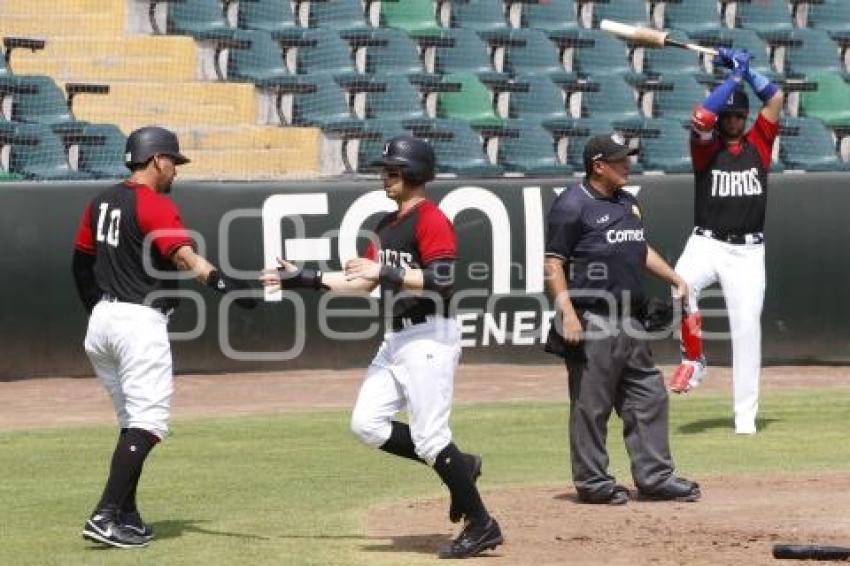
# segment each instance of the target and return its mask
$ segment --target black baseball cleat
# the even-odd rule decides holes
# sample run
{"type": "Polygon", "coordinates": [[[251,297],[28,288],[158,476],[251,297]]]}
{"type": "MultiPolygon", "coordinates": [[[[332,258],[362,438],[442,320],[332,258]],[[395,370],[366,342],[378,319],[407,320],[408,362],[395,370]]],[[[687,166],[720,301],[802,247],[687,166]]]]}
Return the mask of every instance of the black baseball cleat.
{"type": "Polygon", "coordinates": [[[614,505],[614,506],[627,504],[629,500],[629,490],[622,485],[616,484],[610,492],[600,493],[578,493],[579,502],[587,504],[614,505]]]}
{"type": "Polygon", "coordinates": [[[701,492],[698,483],[683,478],[675,477],[671,477],[658,488],[653,490],[638,490],[638,499],[646,501],[666,501],[689,502],[695,502],[699,500],[701,496],[701,492]]]}
{"type": "Polygon", "coordinates": [[[149,540],[129,530],[117,522],[115,512],[110,510],[98,510],[86,521],[82,534],[83,538],[95,542],[119,548],[140,548],[146,546],[149,540]]]}
{"type": "MultiPolygon", "coordinates": [[[[473,484],[475,484],[482,473],[482,459],[480,456],[473,454],[464,454],[464,459],[468,466],[473,484]]],[[[462,510],[458,508],[452,497],[449,512],[449,518],[452,523],[457,523],[462,519],[464,514],[462,510]]]]}
{"type": "Polygon", "coordinates": [[[147,541],[154,539],[154,533],[151,527],[144,522],[138,511],[127,512],[125,511],[119,511],[119,525],[129,531],[138,535],[147,541]]]}
{"type": "Polygon", "coordinates": [[[489,518],[485,525],[477,526],[468,521],[458,537],[438,553],[439,559],[462,559],[475,556],[487,550],[495,549],[498,545],[503,544],[504,540],[499,525],[495,519],[489,518]]]}

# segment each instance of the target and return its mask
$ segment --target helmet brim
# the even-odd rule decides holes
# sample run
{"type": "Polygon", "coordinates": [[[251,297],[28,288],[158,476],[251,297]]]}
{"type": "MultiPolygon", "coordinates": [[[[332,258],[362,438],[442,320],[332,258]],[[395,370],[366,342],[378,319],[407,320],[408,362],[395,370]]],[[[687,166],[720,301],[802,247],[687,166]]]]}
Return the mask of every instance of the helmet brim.
{"type": "Polygon", "coordinates": [[[408,165],[408,159],[403,159],[391,157],[382,157],[382,158],[371,161],[370,165],[373,167],[403,167],[408,165]]]}
{"type": "Polygon", "coordinates": [[[180,153],[170,154],[169,155],[174,161],[176,165],[182,165],[186,164],[191,163],[191,160],[180,153]]]}

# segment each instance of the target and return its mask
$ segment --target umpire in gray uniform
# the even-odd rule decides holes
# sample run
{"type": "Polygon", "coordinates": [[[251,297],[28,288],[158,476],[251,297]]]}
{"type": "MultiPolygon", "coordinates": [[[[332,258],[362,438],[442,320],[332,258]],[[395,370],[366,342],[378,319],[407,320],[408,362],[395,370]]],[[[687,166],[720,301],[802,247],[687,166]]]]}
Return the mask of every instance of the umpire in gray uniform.
{"type": "Polygon", "coordinates": [[[622,189],[629,177],[629,156],[635,153],[617,133],[592,137],[584,148],[585,180],[567,189],[556,199],[548,215],[545,267],[547,290],[557,310],[545,350],[564,358],[568,374],[570,401],[570,436],[572,475],[581,503],[625,504],[630,493],[608,473],[607,424],[613,408],[623,421],[623,433],[638,497],[642,499],[696,501],[700,496],[699,485],[675,475],[668,440],[668,397],[661,372],[655,367],[641,320],[645,303],[641,279],[644,269],[672,285],[675,297],[687,297],[687,285],[645,241],[641,212],[635,197],[622,189]]]}

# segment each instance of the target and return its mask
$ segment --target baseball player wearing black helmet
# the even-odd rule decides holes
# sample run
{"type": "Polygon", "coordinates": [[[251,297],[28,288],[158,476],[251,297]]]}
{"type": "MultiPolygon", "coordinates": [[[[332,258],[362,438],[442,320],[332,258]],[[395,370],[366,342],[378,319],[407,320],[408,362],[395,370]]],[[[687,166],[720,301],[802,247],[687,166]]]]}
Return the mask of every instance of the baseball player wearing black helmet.
{"type": "Polygon", "coordinates": [[[452,402],[454,375],[461,352],[460,332],[456,321],[446,312],[452,295],[457,249],[454,228],[446,216],[425,196],[425,184],[435,177],[435,156],[428,142],[408,135],[393,137],[385,146],[382,157],[373,164],[382,168],[381,178],[386,195],[397,203],[397,211],[387,214],[376,226],[375,237],[362,257],[348,261],[343,271],[323,274],[279,260],[280,268],[265,271],[261,282],[268,287],[327,289],[334,292],[367,294],[380,285],[383,310],[388,316],[385,338],[366,374],[351,417],[351,431],[363,442],[386,452],[432,466],[451,492],[450,520],[467,519],[461,534],[439,553],[440,558],[466,558],[503,544],[499,523],[489,515],[475,484],[481,469],[481,457],[461,452],[453,441],[449,423],[452,402]],[[409,414],[409,425],[393,419],[404,408],[409,414]]]}
{"type": "MultiPolygon", "coordinates": [[[[145,459],[156,444],[167,436],[173,383],[172,362],[167,326],[170,315],[178,305],[174,293],[178,283],[176,277],[161,274],[182,269],[219,292],[246,288],[243,283],[230,279],[194,251],[194,244],[182,222],[177,206],[163,194],[170,192],[177,166],[190,161],[180,153],[177,137],[164,128],[148,127],[131,132],[126,145],[126,164],[131,172],[130,178],[96,195],[84,210],[75,241],[73,272],[79,296],[90,316],[84,346],[96,374],[111,397],[119,422],[120,433],[112,458],[109,475],[100,500],[84,526],[83,538],[122,549],[144,546],[154,537],[151,529],[142,519],[136,504],[136,492],[145,459]]],[[[256,302],[251,298],[237,300],[237,305],[251,309],[256,302]]]]}

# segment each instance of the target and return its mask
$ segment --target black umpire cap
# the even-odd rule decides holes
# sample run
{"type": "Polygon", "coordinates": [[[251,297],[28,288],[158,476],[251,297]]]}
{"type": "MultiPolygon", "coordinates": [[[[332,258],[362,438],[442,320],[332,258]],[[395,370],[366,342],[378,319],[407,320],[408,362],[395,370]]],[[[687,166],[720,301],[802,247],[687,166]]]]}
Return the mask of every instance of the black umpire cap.
{"type": "Polygon", "coordinates": [[[615,161],[620,160],[626,157],[636,155],[638,150],[627,145],[623,136],[618,133],[609,133],[611,134],[596,135],[589,139],[585,146],[583,154],[584,163],[586,172],[590,172],[592,165],[595,161],[615,161]]]}
{"type": "Polygon", "coordinates": [[[138,128],[128,136],[125,148],[125,164],[129,167],[146,163],[156,155],[166,155],[174,159],[176,165],[182,165],[191,161],[180,153],[178,138],[173,132],[164,128],[153,126],[138,128]]]}

